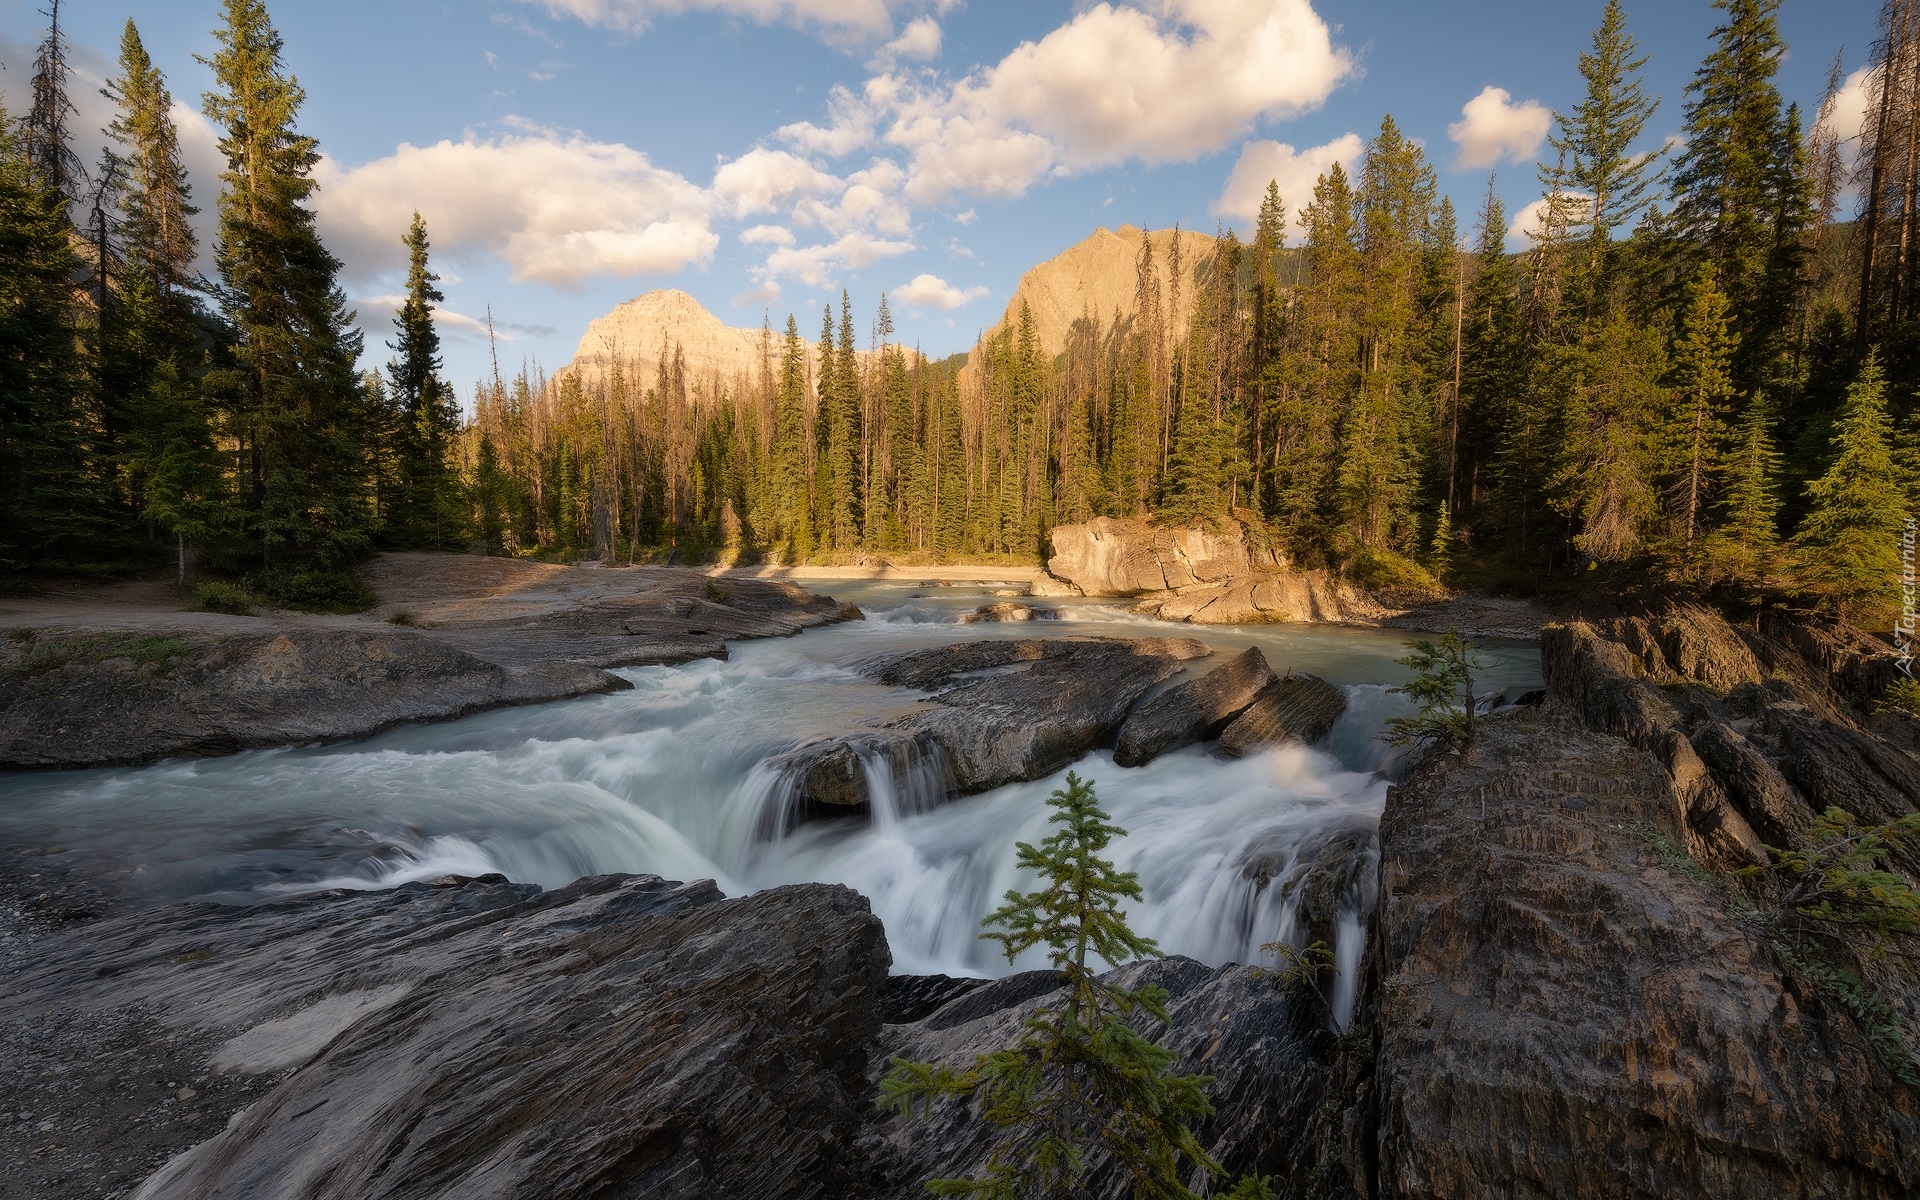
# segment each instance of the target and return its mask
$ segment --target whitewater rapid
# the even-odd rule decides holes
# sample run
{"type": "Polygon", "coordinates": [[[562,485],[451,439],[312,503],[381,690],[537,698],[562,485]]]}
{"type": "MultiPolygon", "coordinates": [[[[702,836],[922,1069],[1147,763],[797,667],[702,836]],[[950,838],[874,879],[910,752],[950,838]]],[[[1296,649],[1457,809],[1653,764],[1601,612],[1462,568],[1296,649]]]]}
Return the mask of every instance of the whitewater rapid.
{"type": "MultiPolygon", "coordinates": [[[[863,605],[870,618],[789,639],[733,643],[729,660],[623,670],[634,690],[395,730],[363,742],[122,769],[16,775],[0,779],[0,838],[96,857],[99,870],[138,898],[249,900],[326,888],[384,888],[442,876],[496,873],[551,888],[597,872],[649,872],[676,879],[713,879],[731,895],[804,880],[843,883],[864,893],[885,924],[897,972],[992,975],[1039,964],[1007,964],[978,928],[1007,890],[1032,884],[1014,869],[1015,843],[1046,837],[1046,798],[1066,773],[944,803],[940,763],[927,761],[901,779],[873,764],[871,819],[816,822],[775,837],[790,787],[767,762],[796,743],[910,712],[919,695],[873,682],[853,668],[874,655],[977,638],[1080,634],[1203,637],[1223,653],[1258,644],[1274,668],[1313,671],[1346,688],[1350,706],[1322,747],[1284,747],[1237,761],[1195,746],[1129,770],[1100,750],[1071,767],[1095,783],[1102,805],[1127,832],[1111,855],[1139,876],[1145,896],[1129,915],[1162,949],[1213,964],[1259,961],[1261,944],[1295,937],[1297,874],[1317,851],[1344,835],[1369,845],[1388,788],[1378,730],[1405,705],[1386,688],[1403,679],[1401,634],[1318,627],[1176,628],[1093,603],[1059,605],[1062,620],[1008,625],[958,623],[992,589],[817,583],[811,587],[863,605]]],[[[1365,861],[1342,904],[1335,950],[1347,1005],[1375,874],[1365,861]]],[[[1486,691],[1538,686],[1538,650],[1521,642],[1489,647],[1486,691]]]]}

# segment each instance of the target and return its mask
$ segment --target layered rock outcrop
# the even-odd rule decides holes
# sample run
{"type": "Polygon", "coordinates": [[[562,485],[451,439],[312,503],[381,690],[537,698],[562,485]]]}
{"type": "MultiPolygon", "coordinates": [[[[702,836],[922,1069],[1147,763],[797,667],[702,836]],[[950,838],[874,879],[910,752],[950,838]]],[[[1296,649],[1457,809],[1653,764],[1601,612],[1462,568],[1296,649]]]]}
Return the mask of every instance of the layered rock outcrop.
{"type": "Polygon", "coordinates": [[[1357,1049],[1336,1089],[1340,1111],[1327,1113],[1316,1134],[1328,1148],[1318,1170],[1347,1175],[1351,1194],[1366,1197],[1695,1197],[1699,1196],[1908,1197],[1920,1186],[1920,1112],[1915,1093],[1896,1082],[1845,1006],[1795,971],[1731,886],[1703,872],[1675,847],[1688,836],[1670,768],[1658,758],[1589,728],[1568,708],[1516,709],[1488,722],[1469,756],[1431,759],[1391,792],[1382,822],[1380,898],[1369,932],[1357,1049]]]}
{"type": "MultiPolygon", "coordinates": [[[[36,1022],[49,1013],[139,1007],[169,1026],[223,1036],[200,1071],[268,1077],[274,1086],[144,1183],[141,1200],[227,1196],[370,1200],[407,1197],[812,1197],[850,1194],[845,1148],[869,1113],[865,1081],[889,959],[882,929],[860,896],[838,886],[806,885],[724,900],[711,884],[670,884],[653,877],[601,876],[547,893],[493,877],[244,908],[189,904],[95,923],[46,966],[0,982],[0,1022],[36,1022]]],[[[138,1047],[100,1046],[100,1052],[139,1057],[138,1047]]]]}
{"type": "Polygon", "coordinates": [[[1326,737],[1348,704],[1345,692],[1317,676],[1291,673],[1266,684],[1258,695],[1220,734],[1221,750],[1237,758],[1271,746],[1294,742],[1311,745],[1326,737]]]}

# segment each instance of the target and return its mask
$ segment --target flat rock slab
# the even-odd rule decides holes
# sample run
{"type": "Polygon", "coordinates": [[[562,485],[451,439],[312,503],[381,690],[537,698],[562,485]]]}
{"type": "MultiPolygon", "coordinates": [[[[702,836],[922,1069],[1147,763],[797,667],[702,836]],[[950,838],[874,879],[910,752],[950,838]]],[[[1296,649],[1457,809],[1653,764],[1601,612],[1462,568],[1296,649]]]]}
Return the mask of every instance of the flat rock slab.
{"type": "Polygon", "coordinates": [[[244,908],[186,904],[99,922],[64,943],[64,953],[0,985],[0,1022],[36,1022],[48,1014],[140,1008],[170,1027],[225,1035],[212,1066],[230,1072],[291,1071],[211,1137],[158,1171],[137,1193],[144,1200],[217,1197],[395,1200],[404,1197],[812,1197],[848,1194],[838,1151],[867,1113],[862,1094],[889,961],[881,925],[858,894],[834,885],[802,885],[726,900],[709,883],[680,885],[647,876],[599,876],[547,893],[494,876],[244,908]]]}
{"type": "Polygon", "coordinates": [[[945,754],[955,789],[966,793],[1048,775],[1112,738],[1137,700],[1155,685],[1178,673],[1186,662],[1209,655],[1212,649],[1196,639],[1051,638],[967,643],[897,656],[869,666],[868,672],[883,682],[930,692],[925,711],[891,722],[891,728],[936,746],[945,754]]]}
{"type": "Polygon", "coordinates": [[[1205,675],[1180,684],[1138,705],[1128,716],[1117,736],[1114,759],[1121,766],[1138,766],[1179,747],[1218,736],[1231,721],[1251,705],[1276,678],[1258,647],[1250,649],[1205,675]]]}
{"type": "Polygon", "coordinates": [[[350,629],[298,626],[275,632],[223,635],[199,631],[153,635],[44,631],[0,642],[0,767],[56,767],[143,762],[165,757],[217,755],[248,748],[361,736],[403,722],[454,717],[489,707],[613,691],[631,685],[590,666],[561,661],[508,668],[422,635],[388,627],[350,629]]]}
{"type": "Polygon", "coordinates": [[[1345,692],[1315,675],[1291,674],[1268,683],[1257,698],[1220,734],[1220,748],[1235,758],[1290,741],[1311,745],[1325,738],[1347,705],[1345,692]]]}

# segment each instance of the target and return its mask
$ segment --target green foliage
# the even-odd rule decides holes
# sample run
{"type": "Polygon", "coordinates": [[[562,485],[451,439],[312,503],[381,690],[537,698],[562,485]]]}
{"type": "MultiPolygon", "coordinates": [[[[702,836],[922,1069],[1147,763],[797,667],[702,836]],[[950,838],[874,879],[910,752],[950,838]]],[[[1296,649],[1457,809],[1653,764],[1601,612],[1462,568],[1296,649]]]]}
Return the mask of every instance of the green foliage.
{"type": "Polygon", "coordinates": [[[212,580],[199,583],[194,588],[195,602],[194,607],[201,611],[223,613],[233,615],[252,615],[254,611],[254,598],[243,587],[224,581],[212,580]]]}
{"type": "Polygon", "coordinates": [[[1827,956],[1814,946],[1782,934],[1773,939],[1774,948],[1791,968],[1847,1009],[1866,1040],[1895,1079],[1908,1087],[1920,1088],[1920,1065],[1906,1046],[1905,1025],[1898,1012],[1865,980],[1828,960],[1827,956]]]}
{"type": "Polygon", "coordinates": [[[1845,810],[1830,806],[1802,836],[1800,845],[1790,849],[1768,848],[1771,865],[1746,869],[1750,872],[1775,874],[1787,887],[1779,903],[1783,909],[1826,924],[1849,927],[1875,940],[1877,950],[1891,936],[1920,934],[1920,895],[1898,874],[1882,866],[1891,849],[1920,839],[1920,812],[1877,826],[1865,825],[1845,810]]]}
{"type": "Polygon", "coordinates": [[[1473,673],[1484,665],[1475,652],[1475,647],[1462,639],[1456,630],[1449,629],[1437,642],[1414,638],[1404,644],[1412,653],[1395,661],[1416,671],[1414,680],[1388,691],[1409,696],[1418,705],[1418,716],[1391,718],[1382,738],[1390,744],[1415,749],[1434,747],[1445,749],[1470,747],[1475,735],[1476,718],[1473,673]]]}
{"type": "MultiPolygon", "coordinates": [[[[1044,881],[1039,891],[1008,891],[1003,905],[986,919],[986,938],[1000,942],[1010,962],[1027,950],[1043,946],[1067,993],[1058,1007],[1035,1009],[1012,1047],[982,1056],[965,1068],[896,1059],[880,1087],[880,1104],[909,1117],[941,1099],[975,1099],[983,1117],[1005,1133],[979,1178],[929,1180],[927,1189],[936,1195],[985,1197],[998,1200],[1076,1195],[1094,1153],[1103,1153],[1129,1177],[1135,1197],[1191,1200],[1194,1194],[1181,1182],[1181,1160],[1218,1174],[1220,1168],[1195,1138],[1187,1124],[1213,1111],[1205,1095],[1208,1077],[1173,1073],[1177,1057],[1138,1032],[1136,1021],[1166,1022],[1166,992],[1152,985],[1132,991],[1099,978],[1092,959],[1113,965],[1160,954],[1154,943],[1130,930],[1121,905],[1141,897],[1138,881],[1100,855],[1122,831],[1100,810],[1092,785],[1072,773],[1049,799],[1056,831],[1038,846],[1019,844],[1019,865],[1044,881]]],[[[1231,1194],[1249,1199],[1271,1195],[1264,1180],[1246,1179],[1231,1194]]]]}
{"type": "Polygon", "coordinates": [[[1888,707],[1900,710],[1916,716],[1920,716],[1920,681],[1908,677],[1902,676],[1889,685],[1882,698],[1882,703],[1888,707]]]}
{"type": "Polygon", "coordinates": [[[72,665],[92,666],[115,659],[128,659],[158,674],[164,674],[194,649],[191,643],[174,636],[116,633],[82,636],[38,636],[28,643],[20,661],[20,670],[27,676],[41,675],[72,665]]]}
{"type": "Polygon", "coordinates": [[[1428,568],[1437,582],[1443,582],[1450,568],[1453,549],[1453,528],[1449,503],[1442,501],[1436,516],[1432,535],[1430,540],[1428,568]]]}
{"type": "Polygon", "coordinates": [[[717,604],[726,602],[729,598],[728,593],[716,581],[708,580],[704,586],[704,594],[707,600],[717,604]]]}
{"type": "Polygon", "coordinates": [[[378,603],[378,597],[364,580],[350,570],[279,566],[263,569],[247,577],[247,588],[273,605],[293,610],[324,613],[350,613],[363,611],[378,603]]]}
{"type": "Polygon", "coordinates": [[[1343,564],[1343,575],[1363,587],[1378,590],[1404,589],[1428,592],[1439,591],[1440,585],[1433,573],[1413,560],[1391,551],[1364,548],[1343,564]]]}
{"type": "Polygon", "coordinates": [[[1903,491],[1890,452],[1884,376],[1877,355],[1870,355],[1848,393],[1832,443],[1834,457],[1826,471],[1805,488],[1812,506],[1794,539],[1797,575],[1843,605],[1888,597],[1898,578],[1898,540],[1906,516],[1903,491]]]}

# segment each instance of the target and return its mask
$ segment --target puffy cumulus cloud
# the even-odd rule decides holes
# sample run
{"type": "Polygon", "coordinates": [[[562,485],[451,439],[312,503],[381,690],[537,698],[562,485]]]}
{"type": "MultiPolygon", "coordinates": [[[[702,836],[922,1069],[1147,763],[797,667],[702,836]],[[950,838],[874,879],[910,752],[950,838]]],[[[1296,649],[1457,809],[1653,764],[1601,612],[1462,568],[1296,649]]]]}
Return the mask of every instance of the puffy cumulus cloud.
{"type": "Polygon", "coordinates": [[[439,251],[458,261],[497,251],[506,259],[514,278],[574,287],[591,275],[668,274],[709,261],[720,239],[709,227],[710,195],[675,173],[654,166],[643,153],[622,145],[517,123],[511,132],[484,140],[475,136],[418,147],[403,143],[391,156],[349,169],[328,158],[319,163],[317,207],[324,233],[355,275],[374,273],[398,263],[402,233],[414,209],[422,211],[439,251]]]}
{"type": "Polygon", "coordinates": [[[732,299],[732,303],[737,306],[770,305],[780,298],[782,290],[776,281],[767,278],[754,288],[732,299]]]}
{"type": "Polygon", "coordinates": [[[1447,126],[1448,135],[1458,148],[1455,164],[1460,170],[1491,167],[1503,159],[1517,163],[1532,159],[1547,136],[1552,120],[1551,112],[1535,100],[1514,104],[1510,93],[1505,89],[1489,85],[1462,107],[1462,119],[1447,126]]]}
{"type": "Polygon", "coordinates": [[[897,163],[881,158],[866,169],[847,176],[837,198],[804,200],[796,204],[792,214],[796,223],[837,233],[862,228],[892,237],[907,237],[911,230],[911,212],[898,194],[906,173],[897,163]]]}
{"type": "Polygon", "coordinates": [[[628,33],[643,33],[656,19],[698,12],[706,12],[765,24],[784,23],[819,31],[836,38],[880,39],[892,33],[892,17],[887,0],[524,0],[543,7],[554,16],[574,18],[588,25],[628,33]]]}
{"type": "Polygon", "coordinates": [[[939,57],[942,41],[942,31],[937,21],[929,16],[922,16],[910,22],[895,39],[883,46],[883,61],[908,60],[927,62],[939,57]]]}
{"type": "MultiPolygon", "coordinates": [[[[1541,197],[1521,209],[1510,221],[1506,236],[1508,242],[1537,239],[1543,230],[1551,197],[1541,197]]],[[[1560,200],[1565,207],[1565,215],[1568,223],[1577,223],[1592,197],[1583,193],[1570,192],[1561,194],[1560,200]]]]}
{"type": "Polygon", "coordinates": [[[952,310],[988,294],[988,289],[982,285],[961,289],[929,273],[922,273],[892,292],[893,297],[914,309],[952,310]]]}
{"type": "Polygon", "coordinates": [[[1282,200],[1296,227],[1304,230],[1299,217],[1310,201],[1316,181],[1337,162],[1351,171],[1364,153],[1364,142],[1357,133],[1349,133],[1328,143],[1301,151],[1291,145],[1264,139],[1245,143],[1221,196],[1212,203],[1211,212],[1249,229],[1256,219],[1269,182],[1277,183],[1282,200]]]}
{"type": "Polygon", "coordinates": [[[802,247],[783,247],[773,251],[759,271],[764,281],[791,277],[810,287],[825,287],[845,271],[857,271],[886,259],[910,252],[916,248],[911,241],[882,239],[857,230],[844,235],[832,242],[802,247]]]}
{"type": "Polygon", "coordinates": [[[799,198],[816,196],[837,190],[841,186],[839,180],[803,159],[785,151],[758,148],[722,165],[716,171],[711,190],[724,210],[736,218],[784,209],[799,198]]]}
{"type": "Polygon", "coordinates": [[[1873,67],[1861,67],[1848,76],[1834,98],[1833,106],[1822,116],[1821,125],[1838,139],[1842,153],[1850,165],[1858,162],[1862,133],[1865,126],[1870,95],[1873,87],[1873,67]]]}
{"type": "Polygon", "coordinates": [[[1023,43],[999,62],[953,82],[889,73],[870,79],[861,93],[842,91],[831,98],[828,124],[798,123],[781,129],[778,136],[806,152],[846,153],[877,140],[907,156],[910,174],[905,193],[918,202],[936,202],[954,194],[1015,197],[1051,173],[1072,173],[1133,160],[1150,164],[1188,160],[1216,150],[1255,123],[1317,107],[1355,69],[1351,54],[1333,44],[1330,30],[1307,0],[1163,0],[1151,8],[1101,3],[1082,11],[1037,42],[1023,43]]]}

